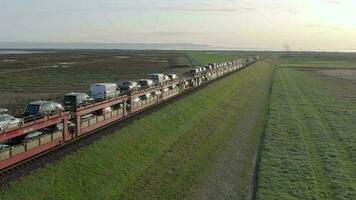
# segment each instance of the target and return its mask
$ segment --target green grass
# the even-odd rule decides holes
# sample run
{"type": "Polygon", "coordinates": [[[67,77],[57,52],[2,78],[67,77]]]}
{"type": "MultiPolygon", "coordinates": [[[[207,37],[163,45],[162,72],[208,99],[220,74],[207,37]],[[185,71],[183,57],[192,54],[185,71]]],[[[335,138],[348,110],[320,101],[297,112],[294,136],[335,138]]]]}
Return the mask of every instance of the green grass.
{"type": "Polygon", "coordinates": [[[289,56],[281,56],[278,61],[280,67],[294,68],[298,68],[302,67],[307,68],[318,68],[335,69],[333,68],[342,69],[356,69],[356,54],[351,54],[329,53],[315,53],[303,54],[301,55],[297,53],[294,54],[289,56]]]}
{"type": "Polygon", "coordinates": [[[257,148],[265,114],[268,91],[272,78],[273,68],[269,63],[261,62],[212,84],[147,116],[143,117],[113,134],[104,137],[90,145],[79,150],[67,156],[61,161],[37,170],[33,173],[14,182],[7,188],[0,191],[0,199],[147,199],[172,199],[193,198],[194,188],[199,187],[207,174],[215,172],[211,170],[220,154],[224,152],[224,148],[232,139],[241,138],[238,146],[234,146],[236,151],[244,150],[245,152],[239,154],[239,160],[246,161],[237,166],[230,166],[239,172],[240,184],[233,186],[233,192],[229,195],[236,198],[246,196],[250,181],[252,158],[257,148]]]}
{"type": "Polygon", "coordinates": [[[206,64],[214,62],[221,62],[234,59],[239,58],[239,54],[231,53],[232,52],[227,53],[215,52],[189,52],[188,55],[189,55],[194,59],[200,63],[206,64]]]}
{"type": "MultiPolygon", "coordinates": [[[[312,61],[299,58],[288,60],[284,58],[277,63],[283,66],[277,69],[273,85],[268,123],[263,141],[261,159],[259,165],[257,199],[356,199],[356,137],[355,133],[356,127],[356,106],[355,102],[356,92],[354,86],[356,81],[323,76],[312,70],[298,70],[298,68],[284,68],[286,62],[290,65],[306,66],[312,61]]],[[[342,67],[338,64],[345,62],[341,59],[331,62],[318,57],[319,63],[325,62],[327,66],[342,67]]]]}

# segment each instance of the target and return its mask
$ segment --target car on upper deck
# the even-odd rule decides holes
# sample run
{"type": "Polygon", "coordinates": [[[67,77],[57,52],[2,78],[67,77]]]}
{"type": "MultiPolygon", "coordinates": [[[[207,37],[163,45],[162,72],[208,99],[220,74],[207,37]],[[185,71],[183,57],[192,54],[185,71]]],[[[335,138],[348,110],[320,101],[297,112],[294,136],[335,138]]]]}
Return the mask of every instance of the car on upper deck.
{"type": "Polygon", "coordinates": [[[78,106],[90,104],[90,103],[94,102],[94,98],[91,97],[85,93],[81,93],[73,92],[65,95],[63,99],[63,103],[64,107],[68,107],[71,111],[75,111],[78,106]]]}
{"type": "Polygon", "coordinates": [[[120,87],[120,92],[126,93],[124,92],[130,92],[138,90],[140,87],[140,86],[137,82],[131,81],[124,81],[119,84],[118,85],[119,89],[120,87]]]}
{"type": "Polygon", "coordinates": [[[59,112],[63,110],[63,106],[60,104],[53,101],[44,101],[38,100],[40,101],[35,101],[28,104],[26,107],[24,115],[27,118],[40,116],[45,115],[50,115],[54,113],[59,112]]]}
{"type": "Polygon", "coordinates": [[[143,89],[144,89],[154,86],[154,82],[152,80],[148,79],[141,79],[139,82],[139,84],[142,90],[143,89]]]}
{"type": "Polygon", "coordinates": [[[2,131],[13,128],[17,127],[21,124],[22,120],[20,119],[7,114],[0,114],[0,131],[2,131]]]}

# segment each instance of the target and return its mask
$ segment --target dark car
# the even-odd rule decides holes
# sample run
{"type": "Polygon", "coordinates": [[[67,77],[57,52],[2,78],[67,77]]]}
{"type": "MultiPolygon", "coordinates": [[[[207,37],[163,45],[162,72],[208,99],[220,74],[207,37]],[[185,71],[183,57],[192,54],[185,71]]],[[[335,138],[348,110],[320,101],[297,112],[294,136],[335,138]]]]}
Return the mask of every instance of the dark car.
{"type": "Polygon", "coordinates": [[[36,117],[55,113],[63,110],[63,108],[61,104],[51,101],[36,101],[29,103],[26,108],[24,115],[27,119],[31,117],[36,117]]]}
{"type": "Polygon", "coordinates": [[[154,82],[152,80],[148,79],[141,79],[139,82],[140,87],[143,89],[148,88],[154,86],[154,82]]]}
{"type": "Polygon", "coordinates": [[[125,93],[126,92],[131,92],[139,89],[140,87],[141,86],[137,83],[133,81],[124,81],[119,85],[118,85],[120,89],[120,91],[125,93]]]}
{"type": "Polygon", "coordinates": [[[175,74],[167,74],[167,76],[171,79],[169,80],[174,80],[178,79],[178,76],[175,74]]]}
{"type": "Polygon", "coordinates": [[[75,111],[77,106],[89,104],[93,102],[95,100],[88,95],[84,93],[79,93],[73,92],[68,94],[67,94],[64,96],[63,103],[64,106],[69,108],[70,110],[75,111]]]}

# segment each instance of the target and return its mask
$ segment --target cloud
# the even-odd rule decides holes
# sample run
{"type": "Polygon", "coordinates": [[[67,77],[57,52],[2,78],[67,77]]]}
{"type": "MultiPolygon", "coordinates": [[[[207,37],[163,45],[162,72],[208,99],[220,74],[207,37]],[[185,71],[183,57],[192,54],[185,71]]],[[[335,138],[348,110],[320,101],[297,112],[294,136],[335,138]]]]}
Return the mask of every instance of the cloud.
{"type": "Polygon", "coordinates": [[[290,14],[296,15],[300,13],[298,10],[293,9],[289,9],[286,11],[290,14]]]}
{"type": "Polygon", "coordinates": [[[249,7],[245,6],[244,7],[240,6],[236,6],[222,7],[216,6],[210,5],[212,6],[200,6],[178,7],[180,6],[172,7],[162,7],[159,9],[166,10],[184,11],[187,12],[230,12],[247,11],[251,11],[249,12],[257,11],[257,9],[253,7],[249,7]]]}
{"type": "Polygon", "coordinates": [[[343,31],[344,29],[340,27],[332,26],[323,25],[315,24],[305,24],[304,26],[306,27],[318,29],[322,29],[326,30],[325,29],[337,31],[343,31]]]}
{"type": "Polygon", "coordinates": [[[163,31],[159,32],[155,32],[143,33],[147,35],[151,35],[168,36],[181,36],[190,35],[188,36],[193,35],[203,35],[207,33],[203,32],[191,32],[175,31],[163,31]]]}
{"type": "Polygon", "coordinates": [[[336,5],[341,5],[343,2],[340,0],[326,0],[328,3],[336,5]]]}

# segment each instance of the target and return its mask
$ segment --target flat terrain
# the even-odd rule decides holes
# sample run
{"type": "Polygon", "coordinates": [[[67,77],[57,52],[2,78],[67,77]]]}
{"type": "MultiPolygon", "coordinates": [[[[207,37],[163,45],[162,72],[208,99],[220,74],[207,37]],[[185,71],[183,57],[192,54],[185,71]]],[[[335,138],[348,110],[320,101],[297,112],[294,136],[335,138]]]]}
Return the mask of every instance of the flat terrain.
{"type": "Polygon", "coordinates": [[[48,50],[40,53],[26,54],[0,55],[0,107],[4,107],[9,108],[12,113],[16,114],[21,113],[27,103],[34,100],[40,100],[52,99],[58,101],[62,101],[63,94],[74,91],[77,92],[88,92],[90,84],[98,82],[110,82],[117,83],[124,80],[135,80],[146,77],[148,73],[159,72],[173,72],[177,73],[188,70],[192,66],[186,54],[182,52],[168,51],[134,51],[112,50],[48,50]]]}
{"type": "Polygon", "coordinates": [[[355,55],[329,54],[321,56],[293,57],[282,57],[274,62],[278,67],[276,72],[270,102],[268,122],[264,136],[258,175],[257,199],[356,199],[356,137],[355,133],[356,127],[356,81],[353,77],[356,69],[355,55]]]}
{"type": "MultiPolygon", "coordinates": [[[[203,52],[193,51],[189,52],[177,51],[147,51],[109,50],[43,50],[43,51],[25,54],[0,54],[0,107],[5,107],[9,109],[10,113],[17,114],[22,113],[26,104],[31,101],[38,100],[47,100],[49,99],[61,102],[64,94],[71,92],[88,92],[91,83],[110,82],[117,83],[124,80],[137,80],[147,77],[148,73],[160,72],[167,73],[179,73],[184,72],[200,63],[217,62],[248,55],[254,55],[255,52],[203,52]]],[[[258,53],[258,55],[263,55],[266,53],[258,53]]]]}
{"type": "MultiPolygon", "coordinates": [[[[226,77],[135,121],[119,130],[113,129],[105,130],[110,133],[60,160],[35,171],[31,174],[11,183],[9,187],[0,190],[0,199],[245,199],[254,194],[257,199],[356,199],[356,103],[356,54],[324,53],[299,53],[266,59],[254,65],[226,77]],[[257,168],[257,186],[254,187],[254,166],[256,157],[258,161],[257,168]]],[[[109,76],[114,80],[119,73],[113,64],[108,64],[107,68],[98,68],[93,65],[85,75],[80,75],[81,70],[70,73],[64,86],[58,84],[53,87],[64,93],[66,87],[87,87],[92,80],[86,79],[91,76],[98,78],[109,76]],[[81,81],[76,82],[75,76],[81,77],[81,81]]],[[[179,62],[187,62],[191,66],[230,59],[249,54],[247,52],[168,52],[178,57],[179,62]]],[[[151,70],[187,70],[186,65],[170,65],[167,60],[174,59],[165,57],[166,65],[152,65],[151,70]]],[[[147,72],[139,68],[123,68],[121,72],[129,77],[145,76],[147,72]]],[[[44,87],[38,91],[33,89],[35,95],[51,95],[49,88],[44,87]]],[[[3,87],[2,91],[18,93],[15,81],[10,88],[3,87]]],[[[128,53],[115,54],[122,59],[128,59],[128,53]]],[[[31,84],[22,86],[30,88],[38,79],[31,79],[31,84]]],[[[14,80],[27,80],[27,77],[19,77],[14,80]]],[[[96,57],[97,62],[105,62],[96,57]]]]}
{"type": "Polygon", "coordinates": [[[274,66],[268,61],[264,61],[231,75],[168,105],[158,111],[143,117],[118,131],[112,130],[113,134],[105,136],[93,143],[67,156],[62,160],[37,170],[30,175],[19,179],[0,191],[0,197],[4,199],[153,199],[242,199],[247,196],[250,188],[252,170],[255,156],[264,124],[267,108],[268,92],[271,85],[274,66]]]}

